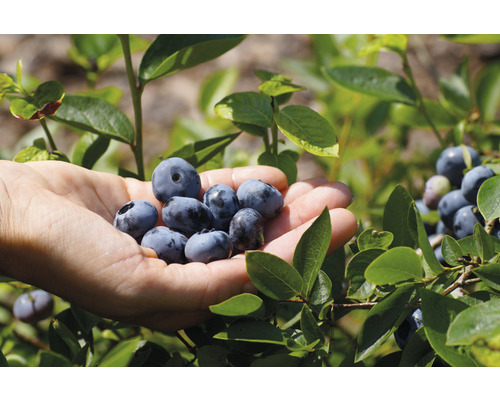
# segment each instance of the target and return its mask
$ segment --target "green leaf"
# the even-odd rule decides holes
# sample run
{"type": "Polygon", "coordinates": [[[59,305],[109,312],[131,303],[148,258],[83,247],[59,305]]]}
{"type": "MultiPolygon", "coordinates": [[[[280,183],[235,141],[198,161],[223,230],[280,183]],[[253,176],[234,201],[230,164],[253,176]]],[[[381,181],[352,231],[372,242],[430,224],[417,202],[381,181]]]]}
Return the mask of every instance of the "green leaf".
{"type": "Polygon", "coordinates": [[[332,296],[332,283],[330,279],[326,273],[322,270],[320,270],[317,278],[312,288],[309,298],[310,303],[314,305],[321,305],[328,301],[332,296]]]}
{"type": "Polygon", "coordinates": [[[447,296],[443,296],[439,294],[426,289],[421,289],[421,304],[424,328],[427,337],[432,347],[440,357],[452,366],[461,367],[470,367],[475,366],[474,361],[457,347],[446,345],[447,337],[447,332],[450,325],[457,315],[468,307],[465,303],[447,296]]]}
{"type": "Polygon", "coordinates": [[[41,138],[34,141],[32,146],[29,146],[20,151],[14,158],[13,161],[22,163],[32,161],[36,161],[55,160],[69,162],[69,159],[62,153],[58,151],[48,152],[46,144],[45,139],[41,138]]]}
{"type": "Polygon", "coordinates": [[[500,176],[498,175],[490,178],[484,181],[480,187],[478,193],[477,202],[479,210],[483,216],[485,220],[492,220],[500,217],[500,176]]]}
{"type": "Polygon", "coordinates": [[[9,365],[6,358],[5,357],[2,351],[0,349],[0,367],[9,367],[9,365]]]}
{"type": "Polygon", "coordinates": [[[449,327],[447,335],[447,345],[469,345],[479,338],[490,339],[500,333],[500,300],[492,300],[468,308],[460,312],[453,321],[449,327]]]}
{"type": "Polygon", "coordinates": [[[267,80],[259,85],[259,91],[264,94],[268,96],[277,97],[281,95],[295,92],[299,91],[306,90],[306,88],[302,86],[290,83],[291,82],[285,82],[278,80],[267,80]]]}
{"type": "Polygon", "coordinates": [[[388,199],[384,209],[383,220],[383,230],[392,232],[394,236],[392,247],[403,246],[413,247],[415,243],[410,231],[408,218],[410,207],[412,207],[413,199],[409,193],[403,186],[398,184],[394,189],[388,199]]]}
{"type": "Polygon", "coordinates": [[[66,95],[56,116],[50,117],[56,121],[75,128],[105,136],[128,144],[132,143],[134,139],[134,129],[127,117],[119,108],[101,99],[89,96],[77,95],[66,95]]]}
{"type": "Polygon", "coordinates": [[[257,77],[263,82],[268,81],[277,81],[285,83],[289,83],[293,80],[292,79],[288,77],[278,73],[276,73],[269,71],[260,69],[256,69],[254,72],[257,77]]]}
{"type": "Polygon", "coordinates": [[[367,228],[358,236],[357,240],[357,244],[360,251],[375,248],[388,249],[394,239],[394,235],[390,232],[384,231],[378,231],[373,228],[367,228]]]}
{"type": "Polygon", "coordinates": [[[369,311],[362,325],[358,336],[355,362],[359,362],[373,354],[387,339],[397,328],[406,315],[405,308],[412,296],[415,290],[414,286],[410,284],[406,284],[399,287],[393,292],[380,301],[373,307],[369,311]]]}
{"type": "Polygon", "coordinates": [[[411,337],[404,349],[402,353],[399,365],[401,367],[413,367],[418,365],[424,360],[426,360],[430,352],[434,357],[434,353],[425,335],[425,331],[423,327],[420,327],[411,337]]]}
{"type": "Polygon", "coordinates": [[[2,98],[4,94],[11,93],[16,93],[18,90],[14,81],[10,76],[4,73],[0,73],[0,99],[2,98]]]}
{"type": "Polygon", "coordinates": [[[477,80],[475,94],[482,121],[492,121],[495,119],[500,103],[500,63],[491,63],[484,67],[484,68],[479,74],[477,80]]]}
{"type": "Polygon", "coordinates": [[[446,234],[443,238],[441,246],[441,250],[443,257],[448,264],[452,266],[457,266],[462,264],[456,260],[464,255],[463,251],[459,243],[452,237],[446,234]]]}
{"type": "Polygon", "coordinates": [[[198,363],[199,367],[223,367],[228,366],[228,362],[227,357],[230,352],[229,350],[222,346],[216,345],[206,345],[201,347],[197,349],[198,363]]]}
{"type": "Polygon", "coordinates": [[[476,223],[473,229],[473,238],[479,255],[482,261],[486,262],[496,255],[495,248],[494,239],[492,235],[488,235],[480,223],[476,223]]]}
{"type": "Polygon", "coordinates": [[[472,103],[471,94],[469,88],[469,68],[468,59],[465,58],[453,75],[448,78],[441,78],[439,81],[440,90],[445,100],[450,106],[452,108],[458,112],[466,113],[470,110],[472,103]]]}
{"type": "Polygon", "coordinates": [[[498,335],[493,338],[489,340],[480,339],[474,343],[471,347],[471,352],[478,361],[483,365],[487,367],[500,367],[500,335],[498,335]]]}
{"type": "Polygon", "coordinates": [[[92,169],[95,164],[108,148],[110,143],[110,137],[102,136],[91,133],[86,133],[81,136],[76,145],[73,153],[72,162],[77,165],[81,166],[88,169],[92,169]]]}
{"type": "Polygon", "coordinates": [[[423,271],[421,262],[419,257],[414,250],[407,247],[395,247],[383,253],[368,266],[365,272],[365,276],[367,280],[376,285],[395,284],[410,281],[417,282],[421,280],[423,276],[423,271]]]}
{"type": "Polygon", "coordinates": [[[456,43],[469,44],[475,44],[496,43],[500,43],[500,35],[496,34],[444,34],[440,35],[445,39],[449,40],[456,43]]]}
{"type": "Polygon", "coordinates": [[[338,157],[338,145],[333,128],[329,122],[317,112],[305,106],[297,105],[291,105],[285,107],[275,115],[275,121],[282,133],[294,143],[314,155],[338,157]]]}
{"type": "MultiPolygon", "coordinates": [[[[390,119],[392,123],[402,126],[409,126],[425,130],[432,130],[432,128],[422,112],[415,107],[410,105],[400,104],[393,104],[390,111],[390,119]]],[[[458,121],[458,119],[447,111],[441,104],[429,99],[424,99],[423,103],[427,114],[437,129],[448,129],[453,127],[458,121]]]]}
{"type": "Polygon", "coordinates": [[[182,70],[193,67],[216,58],[239,44],[247,35],[192,34],[167,34],[165,35],[158,35],[151,45],[146,51],[142,59],[139,67],[138,76],[140,81],[143,86],[147,83],[160,77],[170,75],[182,70]]]}
{"type": "Polygon", "coordinates": [[[275,167],[280,169],[287,177],[287,182],[289,186],[296,182],[298,172],[297,167],[296,160],[294,154],[298,156],[298,153],[291,150],[285,150],[277,156],[270,152],[264,152],[260,154],[257,161],[259,165],[266,165],[275,167]]]}
{"type": "Polygon", "coordinates": [[[184,159],[196,168],[201,166],[209,161],[218,154],[224,151],[226,147],[232,143],[241,133],[236,133],[223,136],[215,137],[209,139],[201,140],[191,143],[189,143],[169,154],[168,157],[179,157],[184,159]]]}
{"type": "Polygon", "coordinates": [[[359,51],[358,56],[361,56],[380,51],[382,49],[386,49],[394,52],[404,58],[405,57],[408,40],[408,36],[400,34],[389,34],[373,40],[367,44],[359,51]]]}
{"type": "Polygon", "coordinates": [[[500,264],[496,263],[492,263],[490,264],[484,265],[478,268],[474,269],[474,274],[481,278],[484,283],[489,287],[495,290],[500,291],[500,264]]]}
{"type": "Polygon", "coordinates": [[[65,93],[63,85],[57,81],[47,81],[38,86],[33,96],[29,98],[17,98],[11,101],[10,108],[11,113],[17,118],[25,120],[39,120],[47,116],[50,116],[56,113],[60,106],[65,93]]]}
{"type": "Polygon", "coordinates": [[[246,260],[247,272],[252,282],[262,293],[271,298],[277,300],[286,300],[291,298],[300,294],[303,286],[302,278],[300,274],[294,267],[275,255],[260,251],[246,251],[246,260]]]}
{"type": "Polygon", "coordinates": [[[128,339],[120,342],[107,353],[103,358],[98,365],[100,367],[124,367],[128,366],[134,355],[141,341],[141,337],[138,336],[131,339],[128,339]]]}
{"type": "Polygon", "coordinates": [[[266,95],[254,92],[239,92],[227,96],[215,105],[215,113],[221,117],[235,122],[255,125],[263,127],[271,127],[273,120],[273,112],[271,104],[271,99],[266,95]]]}
{"type": "Polygon", "coordinates": [[[321,214],[317,217],[311,225],[302,235],[295,249],[293,259],[293,266],[300,274],[302,278],[303,284],[301,292],[304,297],[308,298],[320,270],[331,240],[331,224],[329,211],[326,206],[321,214]]]}
{"type": "Polygon", "coordinates": [[[68,359],[57,353],[52,352],[44,350],[40,350],[37,355],[37,359],[36,364],[37,367],[71,367],[72,363],[68,359]]]}
{"type": "Polygon", "coordinates": [[[351,90],[379,98],[383,100],[399,102],[412,105],[416,102],[415,94],[405,79],[384,69],[377,67],[353,66],[340,66],[336,67],[323,69],[327,78],[344,87],[351,90]]]}
{"type": "Polygon", "coordinates": [[[244,293],[239,295],[234,296],[223,302],[209,307],[210,311],[215,314],[234,317],[237,316],[250,316],[258,318],[264,318],[265,310],[262,299],[255,295],[248,293],[244,293]]]}
{"type": "Polygon", "coordinates": [[[359,300],[361,301],[366,299],[371,296],[375,288],[374,284],[368,281],[365,277],[366,268],[386,250],[383,249],[368,249],[355,254],[349,261],[346,268],[346,277],[349,281],[349,285],[347,297],[359,300]]]}
{"type": "Polygon", "coordinates": [[[315,318],[310,310],[306,304],[304,304],[301,312],[300,327],[302,331],[307,343],[309,344],[319,341],[321,345],[324,343],[325,339],[324,335],[319,326],[315,318]]]}
{"type": "Polygon", "coordinates": [[[228,95],[233,88],[240,74],[239,69],[233,67],[217,71],[206,79],[202,85],[199,100],[199,107],[202,112],[206,114],[213,114],[215,105],[218,101],[228,95]]]}
{"type": "Polygon", "coordinates": [[[286,340],[289,336],[286,332],[281,330],[268,322],[258,321],[241,320],[233,323],[223,330],[212,336],[216,339],[250,342],[269,343],[273,344],[284,345],[286,344],[286,340]]]}

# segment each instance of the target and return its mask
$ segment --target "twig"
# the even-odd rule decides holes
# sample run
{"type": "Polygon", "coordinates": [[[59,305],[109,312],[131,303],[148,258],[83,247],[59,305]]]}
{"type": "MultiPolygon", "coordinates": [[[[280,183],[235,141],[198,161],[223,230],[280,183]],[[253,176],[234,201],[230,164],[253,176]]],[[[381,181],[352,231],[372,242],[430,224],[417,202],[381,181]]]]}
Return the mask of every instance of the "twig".
{"type": "Polygon", "coordinates": [[[473,266],[471,265],[467,265],[469,266],[466,266],[465,270],[459,278],[452,284],[446,289],[443,291],[442,295],[446,295],[450,293],[458,287],[464,284],[465,281],[467,277],[471,274],[473,266]]]}

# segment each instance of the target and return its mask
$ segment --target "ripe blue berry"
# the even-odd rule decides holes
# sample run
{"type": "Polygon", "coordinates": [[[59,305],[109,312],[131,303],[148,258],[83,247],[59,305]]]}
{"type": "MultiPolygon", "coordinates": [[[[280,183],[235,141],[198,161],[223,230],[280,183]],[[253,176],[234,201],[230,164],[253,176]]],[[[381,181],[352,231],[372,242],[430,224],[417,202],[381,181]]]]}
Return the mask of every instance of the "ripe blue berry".
{"type": "Polygon", "coordinates": [[[240,208],[252,208],[259,212],[263,217],[267,219],[276,217],[281,211],[284,202],[282,194],[273,186],[260,180],[250,179],[243,182],[238,189],[236,193],[240,204],[240,208]]]}
{"type": "Polygon", "coordinates": [[[231,256],[232,246],[229,235],[226,232],[218,230],[212,230],[210,231],[204,231],[196,233],[189,238],[185,247],[185,253],[186,257],[189,262],[196,262],[209,263],[209,262],[228,258],[231,256]]]}
{"type": "Polygon", "coordinates": [[[214,218],[210,210],[205,204],[194,198],[186,197],[172,196],[164,205],[162,211],[162,218],[166,225],[172,229],[180,232],[189,237],[190,236],[205,229],[209,230],[213,228],[214,218]]]}
{"type": "Polygon", "coordinates": [[[394,333],[395,340],[399,347],[403,350],[406,346],[411,338],[418,328],[423,327],[422,314],[421,309],[417,309],[410,313],[396,330],[394,333]]]}
{"type": "Polygon", "coordinates": [[[483,182],[489,178],[493,177],[495,175],[494,171],[490,168],[486,166],[477,166],[467,172],[464,176],[461,185],[461,189],[464,196],[471,204],[477,204],[477,196],[479,189],[483,182]]]}
{"type": "Polygon", "coordinates": [[[438,205],[438,213],[445,226],[451,230],[453,230],[453,219],[456,212],[461,208],[465,206],[470,204],[464,197],[460,189],[455,189],[443,196],[438,205]]]}
{"type": "Polygon", "coordinates": [[[152,176],[152,187],[154,196],[159,200],[164,203],[174,196],[179,196],[197,198],[201,188],[201,183],[199,175],[195,168],[189,163],[181,158],[173,157],[164,160],[154,169],[152,176]]]}
{"type": "Polygon", "coordinates": [[[133,237],[139,242],[144,234],[155,226],[158,220],[158,212],[154,205],[147,201],[143,200],[132,200],[121,207],[119,211],[115,215],[113,223],[116,228],[123,232],[128,234],[133,237]]]}
{"type": "MultiPolygon", "coordinates": [[[[463,171],[466,167],[462,151],[462,146],[456,146],[454,147],[449,147],[442,151],[436,163],[436,171],[438,175],[444,175],[449,179],[452,186],[460,186],[463,176],[463,171]]],[[[466,146],[466,147],[470,154],[472,162],[472,166],[480,165],[481,161],[477,152],[471,146],[466,146]]]]}
{"type": "Polygon", "coordinates": [[[468,205],[461,208],[455,213],[453,221],[453,227],[454,235],[456,239],[460,239],[473,234],[473,230],[476,223],[481,223],[479,224],[484,225],[484,219],[481,214],[477,211],[475,206],[472,205],[468,205]]]}
{"type": "Polygon", "coordinates": [[[203,196],[203,202],[211,211],[214,217],[214,229],[228,232],[230,222],[234,215],[239,209],[239,203],[235,191],[230,187],[224,184],[216,184],[208,189],[203,196]]]}
{"type": "Polygon", "coordinates": [[[240,251],[251,250],[255,250],[262,246],[264,241],[263,236],[264,219],[259,212],[251,208],[242,208],[236,213],[231,221],[229,229],[229,234],[232,243],[233,249],[240,251]]]}
{"type": "Polygon", "coordinates": [[[52,295],[45,291],[40,289],[38,289],[29,293],[25,293],[19,296],[16,300],[13,307],[13,315],[20,320],[27,323],[35,323],[48,317],[52,314],[54,303],[52,295]]]}
{"type": "Polygon", "coordinates": [[[156,253],[158,257],[167,263],[185,263],[184,248],[188,238],[180,233],[163,226],[158,226],[147,232],[142,239],[141,246],[153,249],[156,253]]]}

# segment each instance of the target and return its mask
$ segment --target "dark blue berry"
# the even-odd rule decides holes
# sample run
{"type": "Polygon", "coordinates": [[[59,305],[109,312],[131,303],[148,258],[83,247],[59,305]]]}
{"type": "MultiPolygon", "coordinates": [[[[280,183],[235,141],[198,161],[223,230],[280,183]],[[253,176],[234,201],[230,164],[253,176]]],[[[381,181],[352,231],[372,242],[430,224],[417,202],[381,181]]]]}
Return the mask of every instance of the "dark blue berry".
{"type": "Polygon", "coordinates": [[[264,219],[259,212],[251,208],[241,208],[235,215],[231,221],[229,231],[229,235],[234,249],[242,252],[246,250],[255,250],[262,246],[264,241],[263,236],[264,219]]]}
{"type": "Polygon", "coordinates": [[[463,178],[461,185],[461,189],[464,197],[472,204],[477,204],[477,196],[479,189],[483,182],[489,178],[493,177],[495,175],[494,171],[490,168],[486,166],[477,166],[466,173],[463,178]]]}
{"type": "Polygon", "coordinates": [[[422,314],[421,309],[417,309],[410,313],[396,330],[394,333],[395,340],[399,347],[403,350],[406,346],[411,338],[418,328],[423,327],[422,314]]]}
{"type": "Polygon", "coordinates": [[[171,229],[163,226],[159,226],[152,229],[145,234],[141,242],[141,246],[153,249],[156,253],[159,259],[161,259],[167,263],[185,263],[186,261],[184,253],[184,248],[187,241],[187,237],[171,229]]]}
{"type": "Polygon", "coordinates": [[[456,189],[444,195],[438,204],[438,213],[445,226],[451,230],[453,230],[453,219],[456,212],[461,208],[465,206],[470,204],[464,197],[460,189],[456,189]]]}
{"type": "Polygon", "coordinates": [[[259,212],[264,218],[268,219],[276,217],[280,213],[284,203],[283,196],[274,186],[259,180],[254,179],[250,179],[243,182],[238,189],[236,193],[240,204],[240,208],[252,208],[259,212]]]}
{"type": "Polygon", "coordinates": [[[174,196],[179,196],[196,198],[200,192],[201,186],[200,176],[194,167],[182,158],[173,157],[164,160],[154,169],[152,176],[152,185],[153,193],[157,199],[164,203],[174,196]]]}
{"type": "Polygon", "coordinates": [[[189,262],[196,262],[209,263],[209,262],[228,258],[231,256],[232,246],[229,236],[226,232],[218,230],[212,230],[210,231],[204,231],[196,233],[190,237],[185,246],[185,253],[186,257],[189,262]]]}
{"type": "Polygon", "coordinates": [[[209,230],[213,228],[214,218],[210,210],[205,204],[194,198],[186,197],[172,196],[164,205],[162,211],[162,218],[166,225],[172,229],[180,232],[189,237],[195,233],[200,232],[205,229],[209,230]]]}
{"type": "Polygon", "coordinates": [[[118,229],[123,232],[128,234],[133,237],[139,242],[144,234],[155,226],[158,220],[158,212],[154,205],[147,201],[143,200],[132,200],[124,205],[115,215],[113,224],[118,229]]]}
{"type": "Polygon", "coordinates": [[[214,217],[214,229],[228,232],[230,222],[236,212],[240,209],[238,199],[234,190],[230,187],[224,184],[216,184],[208,189],[203,196],[203,202],[211,211],[214,217]]]}
{"type": "Polygon", "coordinates": [[[453,227],[454,235],[456,239],[460,239],[473,234],[473,230],[476,223],[481,223],[479,224],[484,225],[484,219],[481,214],[477,211],[476,207],[472,205],[468,205],[461,208],[455,213],[453,223],[453,227]]]}
{"type": "MultiPolygon", "coordinates": [[[[438,175],[444,175],[449,179],[452,186],[460,186],[463,176],[463,172],[467,167],[465,163],[462,150],[462,146],[457,146],[453,147],[449,147],[442,151],[436,163],[436,171],[438,175]]],[[[481,161],[477,152],[471,146],[466,146],[466,148],[469,152],[471,157],[472,166],[480,165],[481,161]]]]}

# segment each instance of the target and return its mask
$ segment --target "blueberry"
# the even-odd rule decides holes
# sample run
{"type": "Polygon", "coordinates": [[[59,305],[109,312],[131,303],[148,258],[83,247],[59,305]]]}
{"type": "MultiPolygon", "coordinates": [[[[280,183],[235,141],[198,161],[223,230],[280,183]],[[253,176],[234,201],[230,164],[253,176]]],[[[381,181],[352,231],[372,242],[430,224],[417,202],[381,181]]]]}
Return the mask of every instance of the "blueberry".
{"type": "Polygon", "coordinates": [[[455,213],[453,223],[453,228],[454,234],[457,239],[460,239],[473,234],[473,229],[476,223],[481,223],[479,224],[484,225],[484,219],[480,213],[479,213],[474,205],[468,205],[461,208],[455,213]]]}
{"type": "Polygon", "coordinates": [[[461,208],[465,206],[470,204],[464,197],[460,189],[455,189],[444,195],[438,204],[438,213],[445,226],[451,230],[453,230],[453,219],[456,212],[461,208]]]}
{"type": "Polygon", "coordinates": [[[164,203],[174,196],[191,197],[196,198],[200,192],[201,186],[200,176],[194,167],[182,158],[173,157],[164,160],[154,169],[152,176],[152,185],[153,193],[157,199],[164,203]]]}
{"type": "Polygon", "coordinates": [[[274,218],[279,214],[283,206],[283,195],[273,186],[260,180],[250,179],[242,183],[236,192],[241,208],[252,208],[256,210],[265,218],[274,218]]]}
{"type": "Polygon", "coordinates": [[[216,184],[208,189],[203,196],[203,202],[211,211],[214,217],[214,228],[223,231],[228,232],[230,222],[235,213],[239,210],[239,203],[235,191],[229,186],[222,184],[216,184]]]}
{"type": "Polygon", "coordinates": [[[231,256],[232,246],[229,235],[226,232],[218,230],[211,230],[209,231],[204,231],[196,233],[190,237],[185,246],[185,253],[186,257],[189,262],[197,262],[208,263],[212,261],[229,258],[231,256]]]}
{"type": "Polygon", "coordinates": [[[229,235],[234,249],[242,252],[246,250],[255,250],[262,246],[264,241],[263,239],[264,219],[259,212],[251,208],[242,208],[236,213],[231,221],[229,229],[229,235]]]}
{"type": "Polygon", "coordinates": [[[477,166],[467,172],[464,176],[461,185],[461,189],[464,196],[471,204],[477,204],[477,195],[480,187],[485,180],[494,176],[495,175],[494,171],[490,168],[486,166],[477,166]]]}
{"type": "Polygon", "coordinates": [[[157,226],[146,233],[141,242],[141,246],[153,249],[156,253],[159,259],[161,259],[167,263],[186,263],[184,252],[185,245],[188,239],[182,234],[164,226],[157,226]]]}
{"type": "Polygon", "coordinates": [[[394,335],[397,345],[403,350],[406,346],[411,338],[418,328],[423,327],[422,317],[422,313],[420,309],[417,309],[410,313],[396,330],[394,333],[394,335]]]}
{"type": "Polygon", "coordinates": [[[209,208],[204,203],[194,198],[186,197],[172,196],[164,205],[162,211],[162,218],[166,225],[172,229],[180,232],[189,237],[193,234],[201,231],[205,229],[209,230],[213,228],[214,218],[209,208]]]}
{"type": "Polygon", "coordinates": [[[35,323],[48,317],[52,314],[54,303],[52,295],[45,291],[40,289],[38,289],[29,293],[25,293],[19,296],[16,300],[13,307],[13,315],[20,320],[27,323],[35,323]]]}
{"type": "Polygon", "coordinates": [[[158,220],[158,212],[155,206],[149,202],[144,200],[132,200],[121,207],[119,211],[115,215],[113,224],[118,229],[123,232],[128,234],[133,237],[139,242],[144,234],[155,226],[158,220]]]}
{"type": "Polygon", "coordinates": [[[440,200],[444,195],[450,191],[451,187],[450,182],[448,178],[442,175],[435,175],[426,180],[423,196],[423,200],[426,206],[431,210],[436,210],[440,200]]]}
{"type": "Polygon", "coordinates": [[[446,226],[442,220],[439,220],[437,224],[436,225],[436,234],[442,234],[446,235],[453,236],[453,231],[447,227],[446,226]]]}
{"type": "MultiPolygon", "coordinates": [[[[452,186],[459,186],[463,177],[463,171],[466,167],[462,151],[462,146],[456,146],[454,147],[449,147],[442,151],[436,163],[436,171],[438,175],[444,175],[449,179],[452,186]]],[[[472,162],[472,166],[478,166],[481,162],[478,154],[471,146],[466,146],[466,147],[470,154],[472,162]]]]}

